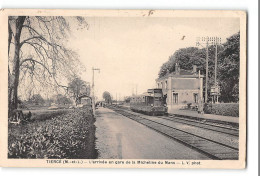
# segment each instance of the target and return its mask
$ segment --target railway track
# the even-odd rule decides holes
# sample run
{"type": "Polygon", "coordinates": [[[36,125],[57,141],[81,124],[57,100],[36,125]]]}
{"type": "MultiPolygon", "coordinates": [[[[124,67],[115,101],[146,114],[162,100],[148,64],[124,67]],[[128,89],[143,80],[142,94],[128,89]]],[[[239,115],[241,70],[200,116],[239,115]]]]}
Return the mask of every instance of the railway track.
{"type": "MultiPolygon", "coordinates": [[[[232,127],[231,125],[227,125],[215,123],[210,122],[201,120],[197,120],[188,118],[185,118],[173,115],[169,115],[171,116],[156,116],[154,117],[164,119],[166,120],[183,124],[191,126],[198,127],[204,129],[221,133],[226,134],[237,137],[239,136],[239,129],[236,127],[232,127]]],[[[123,107],[117,107],[119,108],[133,113],[129,108],[123,107]]]]}
{"type": "Polygon", "coordinates": [[[238,148],[233,147],[220,142],[215,141],[185,131],[153,120],[145,118],[138,114],[132,113],[125,109],[123,109],[116,107],[108,107],[111,109],[120,114],[138,122],[162,134],[183,144],[207,156],[212,159],[217,160],[237,160],[238,158],[238,148]]]}
{"type": "Polygon", "coordinates": [[[239,135],[239,130],[235,128],[227,127],[219,125],[213,124],[204,123],[200,121],[189,119],[187,119],[179,117],[174,116],[166,117],[161,116],[158,118],[160,118],[171,121],[175,122],[192,126],[198,127],[200,128],[209,130],[214,131],[221,133],[230,135],[238,137],[239,135]]]}

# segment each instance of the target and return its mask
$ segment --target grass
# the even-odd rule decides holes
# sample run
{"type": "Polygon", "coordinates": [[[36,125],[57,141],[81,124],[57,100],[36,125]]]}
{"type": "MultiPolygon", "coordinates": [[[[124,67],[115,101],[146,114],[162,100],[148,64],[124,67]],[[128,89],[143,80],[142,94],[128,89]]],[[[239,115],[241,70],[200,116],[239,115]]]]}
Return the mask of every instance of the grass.
{"type": "Polygon", "coordinates": [[[66,158],[70,159],[73,158],[83,159],[92,158],[96,158],[97,154],[95,147],[95,133],[94,118],[90,109],[91,108],[85,108],[83,109],[67,110],[63,110],[44,112],[34,112],[32,117],[32,121],[25,124],[9,124],[8,131],[8,158],[53,158],[57,159],[66,158]]]}

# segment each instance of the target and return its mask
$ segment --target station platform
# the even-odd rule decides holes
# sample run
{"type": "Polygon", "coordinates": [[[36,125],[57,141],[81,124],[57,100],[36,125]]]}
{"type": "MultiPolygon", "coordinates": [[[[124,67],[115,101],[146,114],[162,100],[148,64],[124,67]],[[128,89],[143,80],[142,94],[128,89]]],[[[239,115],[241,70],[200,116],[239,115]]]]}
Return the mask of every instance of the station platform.
{"type": "Polygon", "coordinates": [[[196,111],[180,110],[172,109],[174,110],[170,110],[167,112],[171,115],[173,115],[180,116],[190,118],[196,118],[198,119],[211,121],[215,122],[230,123],[235,124],[239,124],[239,117],[226,116],[211,114],[200,114],[196,111]]]}
{"type": "MultiPolygon", "coordinates": [[[[218,123],[231,124],[235,125],[236,127],[239,123],[239,117],[226,116],[211,114],[200,114],[196,111],[183,110],[173,109],[168,109],[169,116],[170,115],[174,115],[189,118],[194,119],[205,120],[218,123]]],[[[124,105],[120,105],[126,108],[130,108],[130,106],[124,105]]]]}

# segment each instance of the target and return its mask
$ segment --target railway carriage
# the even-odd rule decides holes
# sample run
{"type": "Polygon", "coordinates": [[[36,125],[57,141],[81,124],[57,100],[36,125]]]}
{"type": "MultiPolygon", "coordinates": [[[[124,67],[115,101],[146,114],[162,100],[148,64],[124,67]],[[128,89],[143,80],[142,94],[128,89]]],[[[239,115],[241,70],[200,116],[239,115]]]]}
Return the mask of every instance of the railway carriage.
{"type": "Polygon", "coordinates": [[[85,107],[91,107],[92,105],[92,101],[90,97],[82,97],[80,100],[80,102],[78,106],[85,107]]]}
{"type": "Polygon", "coordinates": [[[162,91],[162,89],[148,89],[148,91],[143,94],[131,97],[130,104],[130,109],[135,112],[138,112],[151,115],[163,115],[167,113],[167,106],[166,106],[162,91]]]}

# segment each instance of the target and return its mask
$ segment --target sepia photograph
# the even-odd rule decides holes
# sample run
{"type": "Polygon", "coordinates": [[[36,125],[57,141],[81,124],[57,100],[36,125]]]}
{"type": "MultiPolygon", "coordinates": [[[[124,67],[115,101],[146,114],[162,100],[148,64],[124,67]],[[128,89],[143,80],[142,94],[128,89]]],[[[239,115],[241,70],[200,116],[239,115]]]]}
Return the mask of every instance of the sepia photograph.
{"type": "Polygon", "coordinates": [[[246,157],[246,16],[245,11],[133,10],[14,10],[3,9],[0,14],[2,38],[0,45],[1,51],[0,56],[2,80],[1,93],[4,97],[1,101],[1,123],[3,127],[1,132],[1,165],[12,167],[101,167],[124,168],[218,168],[245,169],[246,157]]]}

